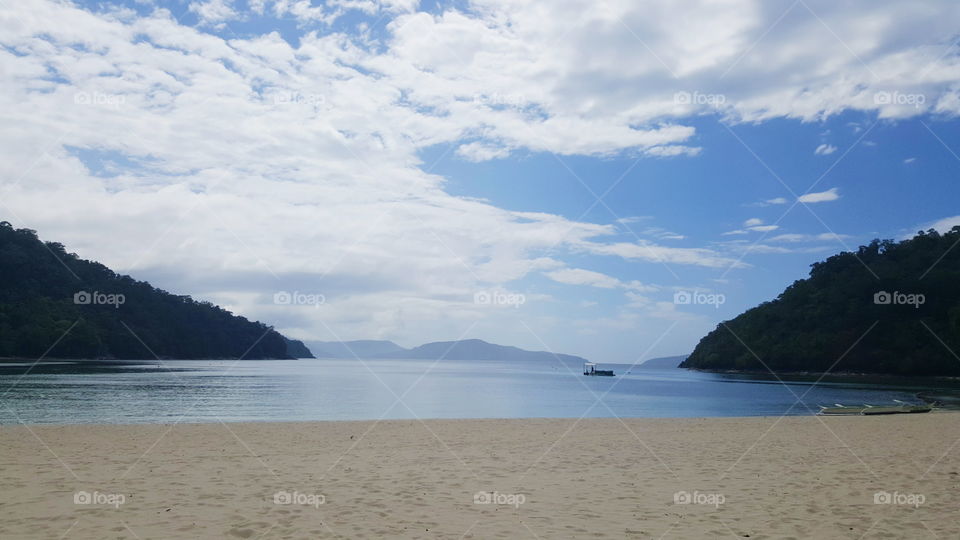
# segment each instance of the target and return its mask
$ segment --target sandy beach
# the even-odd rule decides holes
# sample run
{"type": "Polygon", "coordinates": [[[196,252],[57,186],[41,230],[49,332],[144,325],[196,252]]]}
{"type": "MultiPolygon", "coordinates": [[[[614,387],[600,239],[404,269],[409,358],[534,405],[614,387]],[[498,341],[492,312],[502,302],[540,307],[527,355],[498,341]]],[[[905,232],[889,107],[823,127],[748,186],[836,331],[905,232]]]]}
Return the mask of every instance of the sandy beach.
{"type": "Polygon", "coordinates": [[[831,418],[592,419],[466,420],[236,424],[17,426],[0,427],[0,504],[0,535],[4,538],[562,538],[956,538],[960,530],[960,448],[960,413],[935,413],[923,415],[831,418]]]}

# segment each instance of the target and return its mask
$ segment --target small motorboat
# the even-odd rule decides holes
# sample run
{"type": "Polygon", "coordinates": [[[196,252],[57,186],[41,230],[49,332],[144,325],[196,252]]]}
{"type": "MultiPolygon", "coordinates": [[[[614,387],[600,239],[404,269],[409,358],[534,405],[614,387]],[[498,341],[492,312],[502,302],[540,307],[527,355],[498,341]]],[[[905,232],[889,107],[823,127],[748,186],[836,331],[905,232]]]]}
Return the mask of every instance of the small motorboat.
{"type": "Polygon", "coordinates": [[[614,372],[611,370],[600,370],[596,369],[597,364],[588,362],[584,364],[583,369],[583,374],[587,376],[614,376],[614,372]]]}

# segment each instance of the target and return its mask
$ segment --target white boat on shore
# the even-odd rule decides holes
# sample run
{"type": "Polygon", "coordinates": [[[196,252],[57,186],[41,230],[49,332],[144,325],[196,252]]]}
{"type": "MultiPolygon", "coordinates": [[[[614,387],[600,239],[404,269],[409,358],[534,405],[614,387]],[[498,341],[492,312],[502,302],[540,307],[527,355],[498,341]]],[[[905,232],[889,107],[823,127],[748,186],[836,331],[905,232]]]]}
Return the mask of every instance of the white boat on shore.
{"type": "Polygon", "coordinates": [[[876,415],[899,414],[907,414],[926,413],[932,411],[933,407],[926,404],[908,404],[897,400],[898,405],[884,405],[878,406],[866,404],[859,406],[846,406],[838,403],[831,407],[822,406],[819,415],[827,416],[850,415],[876,415]]]}

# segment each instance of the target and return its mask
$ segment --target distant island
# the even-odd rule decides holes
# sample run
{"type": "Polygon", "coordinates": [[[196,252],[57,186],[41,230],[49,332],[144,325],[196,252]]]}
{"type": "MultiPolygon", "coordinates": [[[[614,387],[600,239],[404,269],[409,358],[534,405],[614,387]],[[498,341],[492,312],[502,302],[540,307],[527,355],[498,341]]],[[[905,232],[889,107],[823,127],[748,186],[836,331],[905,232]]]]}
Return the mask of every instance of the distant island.
{"type": "Polygon", "coordinates": [[[341,342],[335,341],[306,341],[307,346],[316,358],[353,358],[357,356],[361,358],[367,358],[389,356],[394,353],[398,354],[408,350],[391,341],[379,340],[354,340],[341,342]]]}
{"type": "Polygon", "coordinates": [[[653,369],[678,368],[689,355],[676,355],[678,356],[659,357],[650,359],[636,365],[633,369],[653,369]]]}
{"type": "Polygon", "coordinates": [[[522,362],[527,361],[560,361],[565,364],[579,368],[587,359],[577,356],[540,351],[530,351],[511,346],[496,345],[476,338],[468,340],[433,342],[409,349],[404,348],[390,341],[365,340],[338,342],[308,342],[309,347],[317,358],[362,358],[423,359],[478,360],[485,361],[494,360],[522,362]]]}
{"type": "Polygon", "coordinates": [[[796,281],[772,301],[764,303],[719,326],[702,339],[681,367],[706,370],[723,370],[795,372],[832,372],[938,376],[960,376],[960,242],[960,225],[942,235],[934,230],[919,233],[913,238],[899,242],[875,240],[855,253],[844,252],[812,265],[809,278],[796,281]]]}
{"type": "Polygon", "coordinates": [[[211,303],[169,293],[125,275],[119,275],[102,264],[81,259],[58,243],[41,241],[34,230],[18,229],[5,221],[0,223],[0,357],[11,358],[116,359],[191,359],[276,359],[311,357],[310,352],[301,342],[288,339],[265,324],[237,316],[211,303]]]}

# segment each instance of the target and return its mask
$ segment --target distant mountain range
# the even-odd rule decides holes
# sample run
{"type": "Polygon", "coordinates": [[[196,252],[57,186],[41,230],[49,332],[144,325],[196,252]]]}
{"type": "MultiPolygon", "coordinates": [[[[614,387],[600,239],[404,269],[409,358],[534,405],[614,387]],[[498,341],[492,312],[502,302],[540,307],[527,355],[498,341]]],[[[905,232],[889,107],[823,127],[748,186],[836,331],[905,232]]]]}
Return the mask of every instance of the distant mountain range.
{"type": "Polygon", "coordinates": [[[559,360],[565,364],[578,366],[588,360],[578,356],[540,351],[530,351],[511,346],[498,345],[477,339],[455,341],[433,342],[407,349],[389,341],[361,340],[357,341],[335,342],[308,341],[307,345],[317,358],[361,358],[425,359],[432,360],[442,359],[461,360],[494,360],[522,362],[527,361],[555,361],[559,360]]]}
{"type": "Polygon", "coordinates": [[[653,369],[674,368],[678,368],[681,363],[685,361],[688,355],[679,355],[677,356],[673,356],[653,358],[637,365],[634,369],[653,369]]]}
{"type": "Polygon", "coordinates": [[[356,340],[343,342],[335,341],[304,341],[307,346],[316,358],[352,358],[356,357],[365,358],[388,356],[393,353],[398,354],[407,350],[391,341],[379,340],[356,340]]]}

